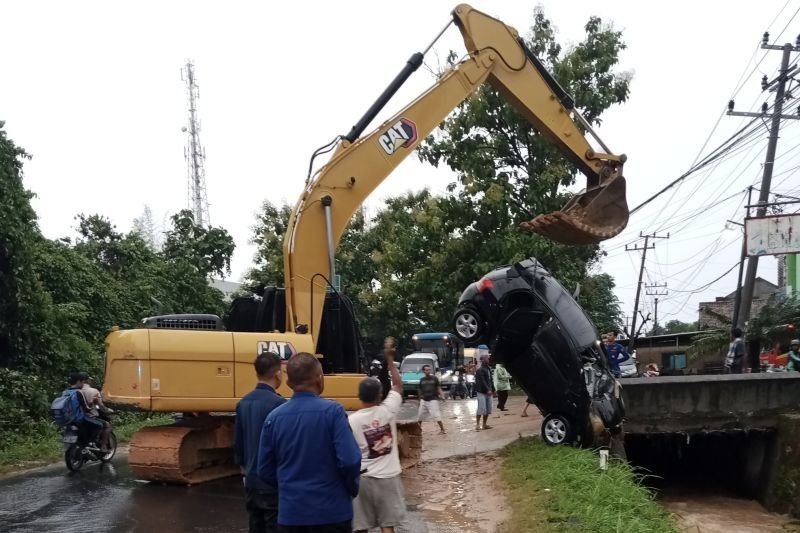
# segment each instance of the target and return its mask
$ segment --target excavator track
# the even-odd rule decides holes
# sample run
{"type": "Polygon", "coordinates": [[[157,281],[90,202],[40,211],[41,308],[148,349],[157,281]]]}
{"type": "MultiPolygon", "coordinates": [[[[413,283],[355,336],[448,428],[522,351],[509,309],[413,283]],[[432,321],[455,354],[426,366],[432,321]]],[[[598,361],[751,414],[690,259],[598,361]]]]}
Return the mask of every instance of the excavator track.
{"type": "MultiPolygon", "coordinates": [[[[187,418],[173,425],[165,426],[146,427],[134,434],[129,447],[129,464],[133,473],[138,479],[173,484],[192,485],[238,474],[240,469],[232,463],[232,452],[234,429],[234,417],[205,416],[196,418],[187,418]]],[[[398,449],[403,470],[417,465],[421,461],[422,433],[419,423],[415,421],[398,421],[398,449]]]]}
{"type": "Polygon", "coordinates": [[[239,470],[233,463],[234,417],[224,416],[203,416],[195,418],[186,418],[173,425],[165,426],[147,427],[135,433],[130,443],[129,464],[134,475],[140,479],[174,484],[191,485],[238,474],[239,470]]]}

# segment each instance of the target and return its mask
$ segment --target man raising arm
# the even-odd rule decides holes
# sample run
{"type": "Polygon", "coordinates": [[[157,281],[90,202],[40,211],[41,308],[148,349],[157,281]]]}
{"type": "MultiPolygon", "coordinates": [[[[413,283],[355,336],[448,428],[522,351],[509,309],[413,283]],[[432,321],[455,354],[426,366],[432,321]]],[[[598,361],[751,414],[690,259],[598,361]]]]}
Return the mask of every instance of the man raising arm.
{"type": "Polygon", "coordinates": [[[382,533],[391,533],[405,520],[405,505],[403,485],[400,478],[401,468],[397,444],[396,417],[402,405],[402,383],[400,374],[394,363],[395,347],[393,337],[387,337],[384,346],[384,354],[391,377],[392,387],[384,401],[379,403],[382,396],[382,384],[374,377],[364,379],[359,386],[359,397],[363,408],[349,416],[350,427],[361,450],[361,467],[366,470],[361,478],[359,493],[353,504],[354,510],[353,531],[361,532],[380,527],[382,533]]]}

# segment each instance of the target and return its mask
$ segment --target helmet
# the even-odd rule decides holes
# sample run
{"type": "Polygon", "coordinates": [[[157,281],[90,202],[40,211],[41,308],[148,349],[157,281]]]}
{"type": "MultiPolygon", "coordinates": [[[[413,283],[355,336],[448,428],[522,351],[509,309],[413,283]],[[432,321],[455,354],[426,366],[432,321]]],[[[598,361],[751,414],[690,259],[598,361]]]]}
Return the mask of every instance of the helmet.
{"type": "Polygon", "coordinates": [[[793,339],[790,344],[793,345],[800,345],[800,340],[796,339],[793,339]]]}

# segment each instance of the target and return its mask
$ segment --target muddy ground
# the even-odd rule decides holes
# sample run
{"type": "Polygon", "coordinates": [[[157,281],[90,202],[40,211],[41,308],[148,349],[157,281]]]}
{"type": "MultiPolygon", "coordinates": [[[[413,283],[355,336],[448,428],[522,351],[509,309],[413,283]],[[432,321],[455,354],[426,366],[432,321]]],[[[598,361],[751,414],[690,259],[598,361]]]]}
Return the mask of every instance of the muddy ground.
{"type": "MultiPolygon", "coordinates": [[[[527,419],[520,416],[524,403],[524,397],[511,397],[508,402],[506,412],[495,411],[489,418],[491,429],[475,432],[475,418],[476,400],[445,401],[442,405],[442,415],[448,433],[440,436],[433,422],[423,423],[423,443],[422,462],[419,466],[409,469],[403,474],[407,501],[411,509],[420,513],[429,533],[472,532],[495,532],[510,516],[500,476],[501,461],[496,451],[520,437],[538,434],[542,418],[533,406],[529,410],[527,419]]],[[[408,413],[409,405],[403,412],[408,413]]]]}

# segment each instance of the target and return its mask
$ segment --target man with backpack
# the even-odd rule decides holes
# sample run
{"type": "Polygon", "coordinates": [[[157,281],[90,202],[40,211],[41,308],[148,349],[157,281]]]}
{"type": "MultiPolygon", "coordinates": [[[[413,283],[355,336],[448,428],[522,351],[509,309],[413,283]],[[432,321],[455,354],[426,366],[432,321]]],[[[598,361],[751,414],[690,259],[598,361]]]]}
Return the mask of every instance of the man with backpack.
{"type": "Polygon", "coordinates": [[[68,381],[71,388],[64,392],[69,394],[73,420],[65,421],[68,423],[76,424],[81,429],[95,436],[102,453],[109,453],[109,437],[111,430],[110,424],[93,415],[92,407],[87,400],[83,390],[87,375],[81,372],[77,372],[70,374],[68,381]]]}

